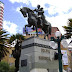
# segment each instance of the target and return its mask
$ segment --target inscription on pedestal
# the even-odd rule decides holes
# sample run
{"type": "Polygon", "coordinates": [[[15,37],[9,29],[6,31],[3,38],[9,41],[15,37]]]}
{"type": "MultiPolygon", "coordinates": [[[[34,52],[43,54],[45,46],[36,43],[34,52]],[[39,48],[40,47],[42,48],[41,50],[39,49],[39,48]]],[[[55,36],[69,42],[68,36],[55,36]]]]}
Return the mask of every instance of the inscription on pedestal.
{"type": "Polygon", "coordinates": [[[50,58],[48,57],[43,56],[39,56],[39,60],[50,60],[50,58]]]}
{"type": "Polygon", "coordinates": [[[42,48],[41,51],[41,52],[46,53],[50,53],[50,50],[42,48]]]}

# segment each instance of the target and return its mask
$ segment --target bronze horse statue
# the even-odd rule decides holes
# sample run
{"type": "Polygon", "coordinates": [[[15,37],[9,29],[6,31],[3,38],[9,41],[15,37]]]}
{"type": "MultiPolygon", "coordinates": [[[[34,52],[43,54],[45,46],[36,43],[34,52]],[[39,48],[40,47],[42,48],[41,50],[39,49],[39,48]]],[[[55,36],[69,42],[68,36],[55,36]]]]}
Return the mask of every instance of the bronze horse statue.
{"type": "Polygon", "coordinates": [[[37,15],[34,13],[34,11],[29,8],[25,7],[21,8],[20,9],[20,10],[24,17],[28,17],[28,23],[29,24],[25,25],[25,30],[26,32],[26,27],[31,27],[32,26],[36,28],[37,37],[38,35],[37,28],[41,28],[44,32],[45,33],[44,38],[45,40],[46,36],[49,36],[47,35],[51,34],[51,24],[45,20],[44,15],[42,15],[43,19],[42,17],[42,24],[41,26],[41,22],[37,15]]]}

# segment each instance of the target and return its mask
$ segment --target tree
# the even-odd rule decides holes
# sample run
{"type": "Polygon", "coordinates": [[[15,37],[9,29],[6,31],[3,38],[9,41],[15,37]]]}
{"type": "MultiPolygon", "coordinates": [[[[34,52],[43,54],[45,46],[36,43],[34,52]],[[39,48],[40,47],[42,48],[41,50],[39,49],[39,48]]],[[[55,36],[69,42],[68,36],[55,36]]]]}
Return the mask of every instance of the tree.
{"type": "Polygon", "coordinates": [[[18,33],[15,35],[14,34],[10,37],[9,42],[10,43],[11,43],[16,39],[20,40],[21,41],[25,39],[23,35],[18,33]]]}
{"type": "Polygon", "coordinates": [[[9,64],[7,62],[1,61],[0,64],[0,72],[8,72],[9,70],[9,64]]]}
{"type": "Polygon", "coordinates": [[[0,29],[0,62],[4,56],[5,58],[5,54],[6,56],[8,52],[9,53],[6,41],[8,39],[8,35],[10,34],[5,34],[8,32],[4,31],[6,30],[0,29]]]}
{"type": "Polygon", "coordinates": [[[13,56],[15,59],[15,68],[16,66],[15,71],[16,72],[19,70],[19,60],[21,52],[21,44],[24,39],[25,39],[23,35],[18,33],[19,34],[13,35],[11,36],[9,42],[10,43],[12,43],[15,39],[16,43],[15,48],[12,52],[13,56]]]}
{"type": "Polygon", "coordinates": [[[71,38],[72,34],[72,19],[68,19],[68,26],[63,26],[63,28],[64,28],[66,32],[65,36],[67,39],[71,38]]]}

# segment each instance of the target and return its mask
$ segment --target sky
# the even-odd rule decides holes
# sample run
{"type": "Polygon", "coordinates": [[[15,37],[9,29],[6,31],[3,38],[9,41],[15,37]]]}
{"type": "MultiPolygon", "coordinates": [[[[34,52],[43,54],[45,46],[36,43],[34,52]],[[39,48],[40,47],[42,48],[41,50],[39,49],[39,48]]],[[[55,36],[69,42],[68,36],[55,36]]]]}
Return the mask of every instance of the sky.
{"type": "Polygon", "coordinates": [[[33,9],[37,8],[37,5],[40,4],[42,8],[43,6],[44,10],[44,14],[47,21],[51,23],[52,27],[58,27],[61,33],[64,34],[65,32],[62,26],[66,26],[65,25],[67,26],[68,22],[68,19],[71,18],[72,18],[72,0],[0,0],[1,1],[4,3],[4,13],[3,28],[7,31],[9,31],[7,32],[11,35],[14,34],[19,33],[23,34],[23,29],[24,25],[29,24],[27,22],[27,18],[24,18],[20,11],[19,12],[20,8],[25,7],[30,7],[28,8],[35,10],[33,9]]]}

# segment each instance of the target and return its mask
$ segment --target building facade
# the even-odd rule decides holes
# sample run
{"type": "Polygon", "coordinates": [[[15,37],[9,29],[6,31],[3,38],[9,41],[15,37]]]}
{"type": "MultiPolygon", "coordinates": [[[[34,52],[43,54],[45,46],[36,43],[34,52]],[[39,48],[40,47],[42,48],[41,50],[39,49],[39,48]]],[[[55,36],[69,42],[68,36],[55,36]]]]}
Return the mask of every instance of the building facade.
{"type": "Polygon", "coordinates": [[[0,29],[4,28],[3,27],[3,20],[4,8],[4,2],[3,4],[0,0],[0,29]]]}

